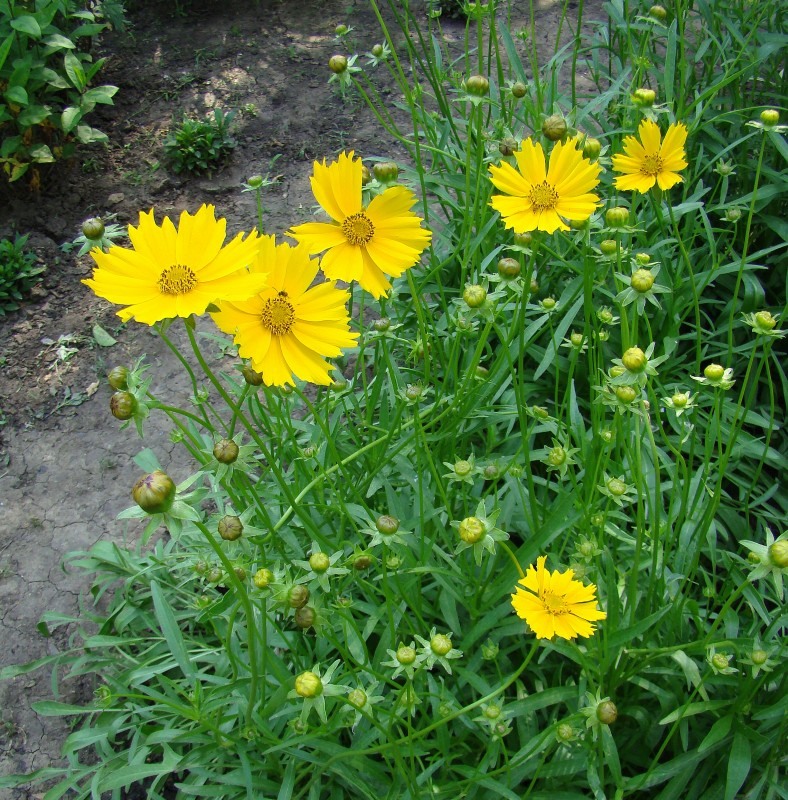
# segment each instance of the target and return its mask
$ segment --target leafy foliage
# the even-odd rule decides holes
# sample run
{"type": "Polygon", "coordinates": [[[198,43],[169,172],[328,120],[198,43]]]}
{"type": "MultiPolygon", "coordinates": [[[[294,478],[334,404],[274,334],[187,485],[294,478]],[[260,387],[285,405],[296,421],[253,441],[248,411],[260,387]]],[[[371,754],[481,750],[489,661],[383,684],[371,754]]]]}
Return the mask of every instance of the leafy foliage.
{"type": "Polygon", "coordinates": [[[164,143],[165,154],[173,170],[177,173],[185,171],[197,173],[210,172],[226,159],[236,144],[229,131],[235,111],[226,111],[216,108],[211,116],[203,120],[184,118],[169,134],[164,143]]]}
{"type": "Polygon", "coordinates": [[[25,249],[29,235],[15,237],[13,241],[6,239],[0,240],[0,317],[9,311],[19,309],[19,303],[37,281],[37,277],[45,270],[45,265],[39,265],[34,254],[25,249]]]}

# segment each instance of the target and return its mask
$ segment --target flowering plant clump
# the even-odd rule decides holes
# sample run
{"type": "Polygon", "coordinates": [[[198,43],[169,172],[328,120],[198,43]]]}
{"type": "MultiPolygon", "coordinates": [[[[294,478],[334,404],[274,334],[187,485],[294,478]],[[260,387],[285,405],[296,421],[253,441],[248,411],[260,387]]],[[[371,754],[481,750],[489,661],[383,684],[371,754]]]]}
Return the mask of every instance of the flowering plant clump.
{"type": "MultiPolygon", "coordinates": [[[[781,400],[787,376],[780,355],[785,290],[781,217],[785,144],[773,97],[783,73],[773,47],[781,19],[775,2],[644,8],[589,25],[565,3],[558,29],[573,29],[542,71],[541,35],[525,37],[526,63],[500,3],[465,3],[471,51],[442,29],[442,10],[430,2],[427,16],[414,15],[408,3],[372,3],[383,29],[355,53],[356,19],[331,20],[323,70],[340,92],[325,101],[371,107],[386,133],[359,152],[319,145],[310,180],[317,218],[299,217],[274,232],[260,194],[278,180],[256,164],[242,189],[255,193],[257,217],[225,221],[199,199],[176,222],[147,209],[129,229],[130,247],[117,247],[96,226],[89,289],[118,307],[123,322],[150,325],[188,376],[186,400],[145,359],[110,370],[104,411],[148,437],[128,474],[127,547],[102,541],[68,562],[91,576],[83,618],[46,617],[46,630],[68,624],[68,650],[0,673],[11,678],[46,664],[99,687],[88,706],[42,703],[41,712],[80,716],[64,745],[65,767],[44,768],[30,780],[60,779],[46,796],[106,797],[145,787],[148,796],[295,797],[777,797],[782,790],[775,758],[784,739],[786,533],[785,434],[781,400]],[[171,428],[166,443],[151,435],[154,420],[171,428]],[[194,468],[170,456],[173,444],[184,449],[194,468]],[[748,46],[727,52],[734,30],[748,46]]],[[[24,776],[0,777],[0,788],[23,784],[24,776]]],[[[15,16],[14,37],[34,23],[15,16]]]]}

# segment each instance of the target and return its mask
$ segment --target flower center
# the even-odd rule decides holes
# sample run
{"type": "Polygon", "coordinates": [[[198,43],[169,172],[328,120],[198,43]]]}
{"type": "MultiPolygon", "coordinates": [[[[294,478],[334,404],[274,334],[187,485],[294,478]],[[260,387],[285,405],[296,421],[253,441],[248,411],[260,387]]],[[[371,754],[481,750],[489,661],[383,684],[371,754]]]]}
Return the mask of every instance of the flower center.
{"type": "Polygon", "coordinates": [[[287,334],[291,329],[295,321],[295,311],[287,296],[286,292],[280,291],[277,296],[270,298],[266,301],[261,313],[261,321],[263,326],[273,334],[279,336],[287,334]]]}
{"type": "Polygon", "coordinates": [[[565,600],[563,597],[558,595],[547,593],[542,598],[546,611],[555,616],[559,616],[570,612],[565,600]]]}
{"type": "Polygon", "coordinates": [[[657,154],[653,155],[646,155],[643,159],[640,169],[641,174],[648,176],[655,176],[661,173],[664,168],[663,159],[657,154]]]}
{"type": "Polygon", "coordinates": [[[374,235],[375,230],[373,224],[364,212],[359,212],[345,218],[342,224],[342,231],[346,238],[351,244],[359,246],[364,246],[370,242],[374,235]]]}
{"type": "Polygon", "coordinates": [[[175,295],[185,294],[191,291],[197,283],[197,279],[194,273],[189,267],[177,264],[164,268],[158,280],[158,286],[162,294],[175,295]]]}
{"type": "Polygon", "coordinates": [[[538,184],[534,184],[531,190],[528,198],[532,206],[532,210],[536,213],[553,210],[558,202],[559,196],[555,189],[546,180],[538,184]]]}

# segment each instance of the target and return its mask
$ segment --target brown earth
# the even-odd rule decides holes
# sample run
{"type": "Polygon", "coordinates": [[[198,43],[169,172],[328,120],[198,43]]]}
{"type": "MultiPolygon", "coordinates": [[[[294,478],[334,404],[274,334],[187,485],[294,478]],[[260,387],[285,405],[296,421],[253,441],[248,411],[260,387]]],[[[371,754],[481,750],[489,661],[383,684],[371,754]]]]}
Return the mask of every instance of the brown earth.
{"type": "MultiPolygon", "coordinates": [[[[310,217],[313,202],[308,181],[313,159],[331,158],[341,149],[402,160],[405,151],[391,142],[357,98],[343,99],[327,85],[327,58],[342,50],[333,30],[340,21],[352,26],[352,46],[364,53],[380,38],[375,18],[364,0],[240,0],[184,2],[185,15],[174,14],[172,2],[128,3],[131,31],[106,35],[98,49],[109,58],[100,80],[120,87],[114,107],[100,108],[91,123],[109,134],[109,146],[82,150],[77,159],[46,174],[36,196],[21,186],[0,189],[0,237],[30,232],[30,245],[47,270],[23,308],[0,319],[0,668],[39,658],[67,645],[66,633],[45,639],[36,628],[44,611],[76,614],[85,577],[64,571],[61,560],[68,551],[87,549],[102,537],[121,542],[135,533],[114,517],[130,504],[129,489],[139,472],[131,458],[146,445],[153,447],[164,466],[180,481],[189,473],[188,458],[169,441],[167,420],[154,414],[146,427],[146,441],[141,443],[133,428],[122,429],[108,411],[109,388],[103,378],[108,368],[147,355],[156,388],[166,397],[187,406],[190,389],[171,353],[143,325],[121,326],[111,307],[78,282],[92,272],[91,259],[61,252],[60,245],[74,239],[84,218],[99,215],[124,225],[136,221],[140,210],[156,209],[157,219],[209,202],[228,220],[229,231],[249,230],[255,222],[254,198],[240,189],[248,176],[270,171],[281,178],[266,194],[266,231],[279,232],[310,217]],[[180,113],[200,115],[215,107],[239,109],[233,127],[238,144],[229,163],[210,177],[177,176],[162,164],[162,140],[180,113]],[[112,347],[99,347],[91,332],[97,323],[118,340],[112,347]]],[[[69,731],[63,721],[36,716],[29,703],[52,697],[48,669],[0,683],[0,774],[25,772],[59,762],[60,745],[69,731]]],[[[545,2],[539,17],[540,42],[552,47],[561,5],[545,2]]],[[[43,796],[31,790],[0,790],[0,799],[17,800],[43,796]]],[[[70,686],[64,701],[89,698],[90,686],[70,686]]],[[[463,23],[446,21],[446,36],[462,43],[463,23]]],[[[394,104],[396,91],[383,85],[383,98],[394,104]]]]}

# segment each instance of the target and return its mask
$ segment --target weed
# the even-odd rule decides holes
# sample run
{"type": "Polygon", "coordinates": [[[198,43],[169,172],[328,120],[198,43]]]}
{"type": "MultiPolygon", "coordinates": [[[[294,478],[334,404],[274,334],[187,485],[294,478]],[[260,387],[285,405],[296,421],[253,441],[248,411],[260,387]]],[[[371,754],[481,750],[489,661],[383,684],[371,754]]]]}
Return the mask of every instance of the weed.
{"type": "Polygon", "coordinates": [[[196,120],[185,118],[171,131],[164,143],[165,156],[170,166],[176,173],[187,172],[210,172],[225,160],[236,144],[229,132],[230,124],[234,116],[234,112],[215,109],[212,116],[204,120],[196,120]]]}
{"type": "Polygon", "coordinates": [[[25,249],[29,235],[15,237],[13,241],[6,239],[0,240],[0,317],[9,311],[17,310],[20,302],[38,280],[37,276],[45,270],[45,265],[39,265],[35,255],[25,249]]]}

